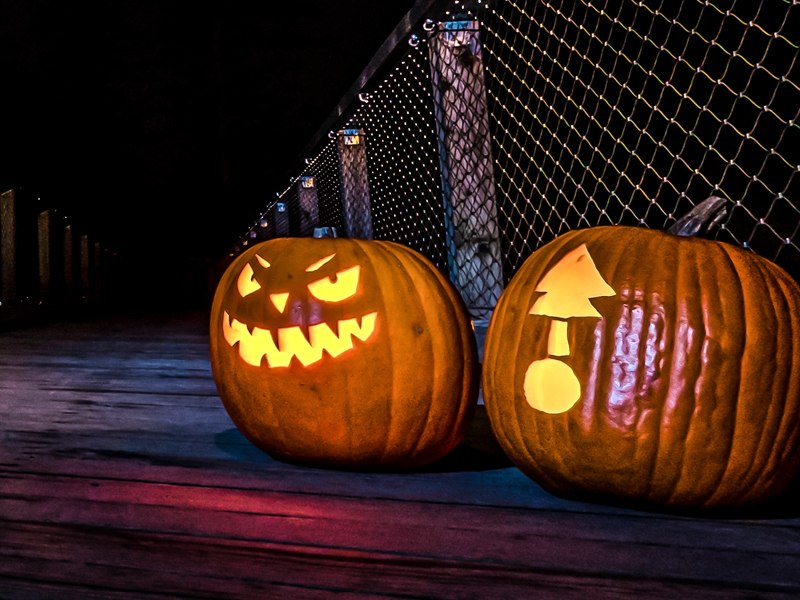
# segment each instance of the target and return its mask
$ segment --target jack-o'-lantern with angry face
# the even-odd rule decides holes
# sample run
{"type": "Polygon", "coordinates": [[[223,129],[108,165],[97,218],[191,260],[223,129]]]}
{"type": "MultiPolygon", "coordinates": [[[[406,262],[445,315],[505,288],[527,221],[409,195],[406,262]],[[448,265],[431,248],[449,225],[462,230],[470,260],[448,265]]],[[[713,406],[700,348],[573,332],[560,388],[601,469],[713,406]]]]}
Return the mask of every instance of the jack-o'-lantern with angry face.
{"type": "Polygon", "coordinates": [[[476,402],[479,375],[476,348],[467,313],[456,290],[428,259],[407,247],[391,242],[344,239],[280,238],[257,244],[235,258],[219,281],[211,310],[210,343],[212,370],[223,405],[239,430],[255,445],[274,457],[293,462],[354,469],[408,469],[428,464],[446,455],[462,440],[476,402]]]}

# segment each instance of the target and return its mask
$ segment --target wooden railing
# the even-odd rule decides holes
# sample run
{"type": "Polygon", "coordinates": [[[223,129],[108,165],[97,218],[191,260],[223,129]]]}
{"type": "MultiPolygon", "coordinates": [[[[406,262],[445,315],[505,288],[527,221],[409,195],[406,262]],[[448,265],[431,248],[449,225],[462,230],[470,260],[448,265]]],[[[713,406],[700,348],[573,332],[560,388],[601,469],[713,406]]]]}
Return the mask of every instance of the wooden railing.
{"type": "Polygon", "coordinates": [[[58,208],[42,204],[40,200],[27,196],[14,188],[0,194],[0,325],[18,322],[38,314],[52,313],[56,309],[66,309],[99,304],[104,300],[108,270],[111,254],[99,241],[71,220],[58,208]]]}

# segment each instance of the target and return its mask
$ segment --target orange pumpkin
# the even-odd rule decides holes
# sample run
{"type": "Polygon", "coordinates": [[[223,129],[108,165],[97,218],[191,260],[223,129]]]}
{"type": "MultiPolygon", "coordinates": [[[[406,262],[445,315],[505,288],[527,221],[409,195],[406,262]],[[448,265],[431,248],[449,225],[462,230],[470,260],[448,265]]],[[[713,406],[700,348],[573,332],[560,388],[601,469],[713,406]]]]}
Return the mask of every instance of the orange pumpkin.
{"type": "Polygon", "coordinates": [[[777,266],[753,253],[719,242],[677,236],[641,228],[597,227],[567,233],[533,253],[516,274],[499,301],[487,331],[482,379],[487,413],[500,444],[518,467],[548,490],[561,495],[599,501],[691,509],[730,508],[758,504],[784,490],[800,469],[800,286],[777,266]]]}
{"type": "Polygon", "coordinates": [[[294,462],[348,468],[407,469],[430,463],[447,454],[462,440],[477,398],[478,366],[475,343],[468,315],[457,292],[429,260],[407,247],[390,242],[347,239],[282,238],[260,243],[238,256],[220,279],[213,303],[210,320],[210,346],[212,370],[222,402],[236,426],[251,442],[275,457],[294,462]]]}

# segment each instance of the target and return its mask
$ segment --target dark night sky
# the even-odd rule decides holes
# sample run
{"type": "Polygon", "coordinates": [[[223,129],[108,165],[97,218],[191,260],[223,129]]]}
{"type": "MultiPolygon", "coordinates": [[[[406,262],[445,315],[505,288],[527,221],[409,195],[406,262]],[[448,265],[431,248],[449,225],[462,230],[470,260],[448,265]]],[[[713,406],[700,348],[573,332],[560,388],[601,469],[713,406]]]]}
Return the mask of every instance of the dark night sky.
{"type": "Polygon", "coordinates": [[[114,250],[134,263],[152,264],[168,256],[178,260],[213,259],[224,253],[301,167],[301,151],[414,1],[410,0],[298,0],[289,3],[195,2],[132,0],[62,2],[58,0],[0,1],[0,187],[22,187],[26,193],[65,210],[75,221],[100,234],[114,250]]]}

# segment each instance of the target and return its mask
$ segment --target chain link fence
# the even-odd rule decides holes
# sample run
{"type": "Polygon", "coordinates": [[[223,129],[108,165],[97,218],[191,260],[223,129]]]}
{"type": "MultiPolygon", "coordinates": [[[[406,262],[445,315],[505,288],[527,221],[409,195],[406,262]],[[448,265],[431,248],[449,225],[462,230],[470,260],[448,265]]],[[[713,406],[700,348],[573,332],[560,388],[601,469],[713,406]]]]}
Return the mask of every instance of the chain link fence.
{"type": "Polygon", "coordinates": [[[665,229],[709,195],[728,199],[728,214],[715,236],[773,260],[800,281],[800,58],[800,0],[765,0],[761,2],[622,0],[616,4],[596,1],[496,0],[489,2],[432,3],[436,10],[409,32],[408,43],[383,70],[389,75],[364,87],[304,169],[239,242],[276,235],[310,235],[315,227],[336,227],[341,234],[399,241],[425,254],[457,284],[476,319],[486,318],[504,285],[534,250],[568,230],[604,224],[622,224],[665,229]],[[289,220],[276,227],[276,206],[283,206],[289,220]]]}

